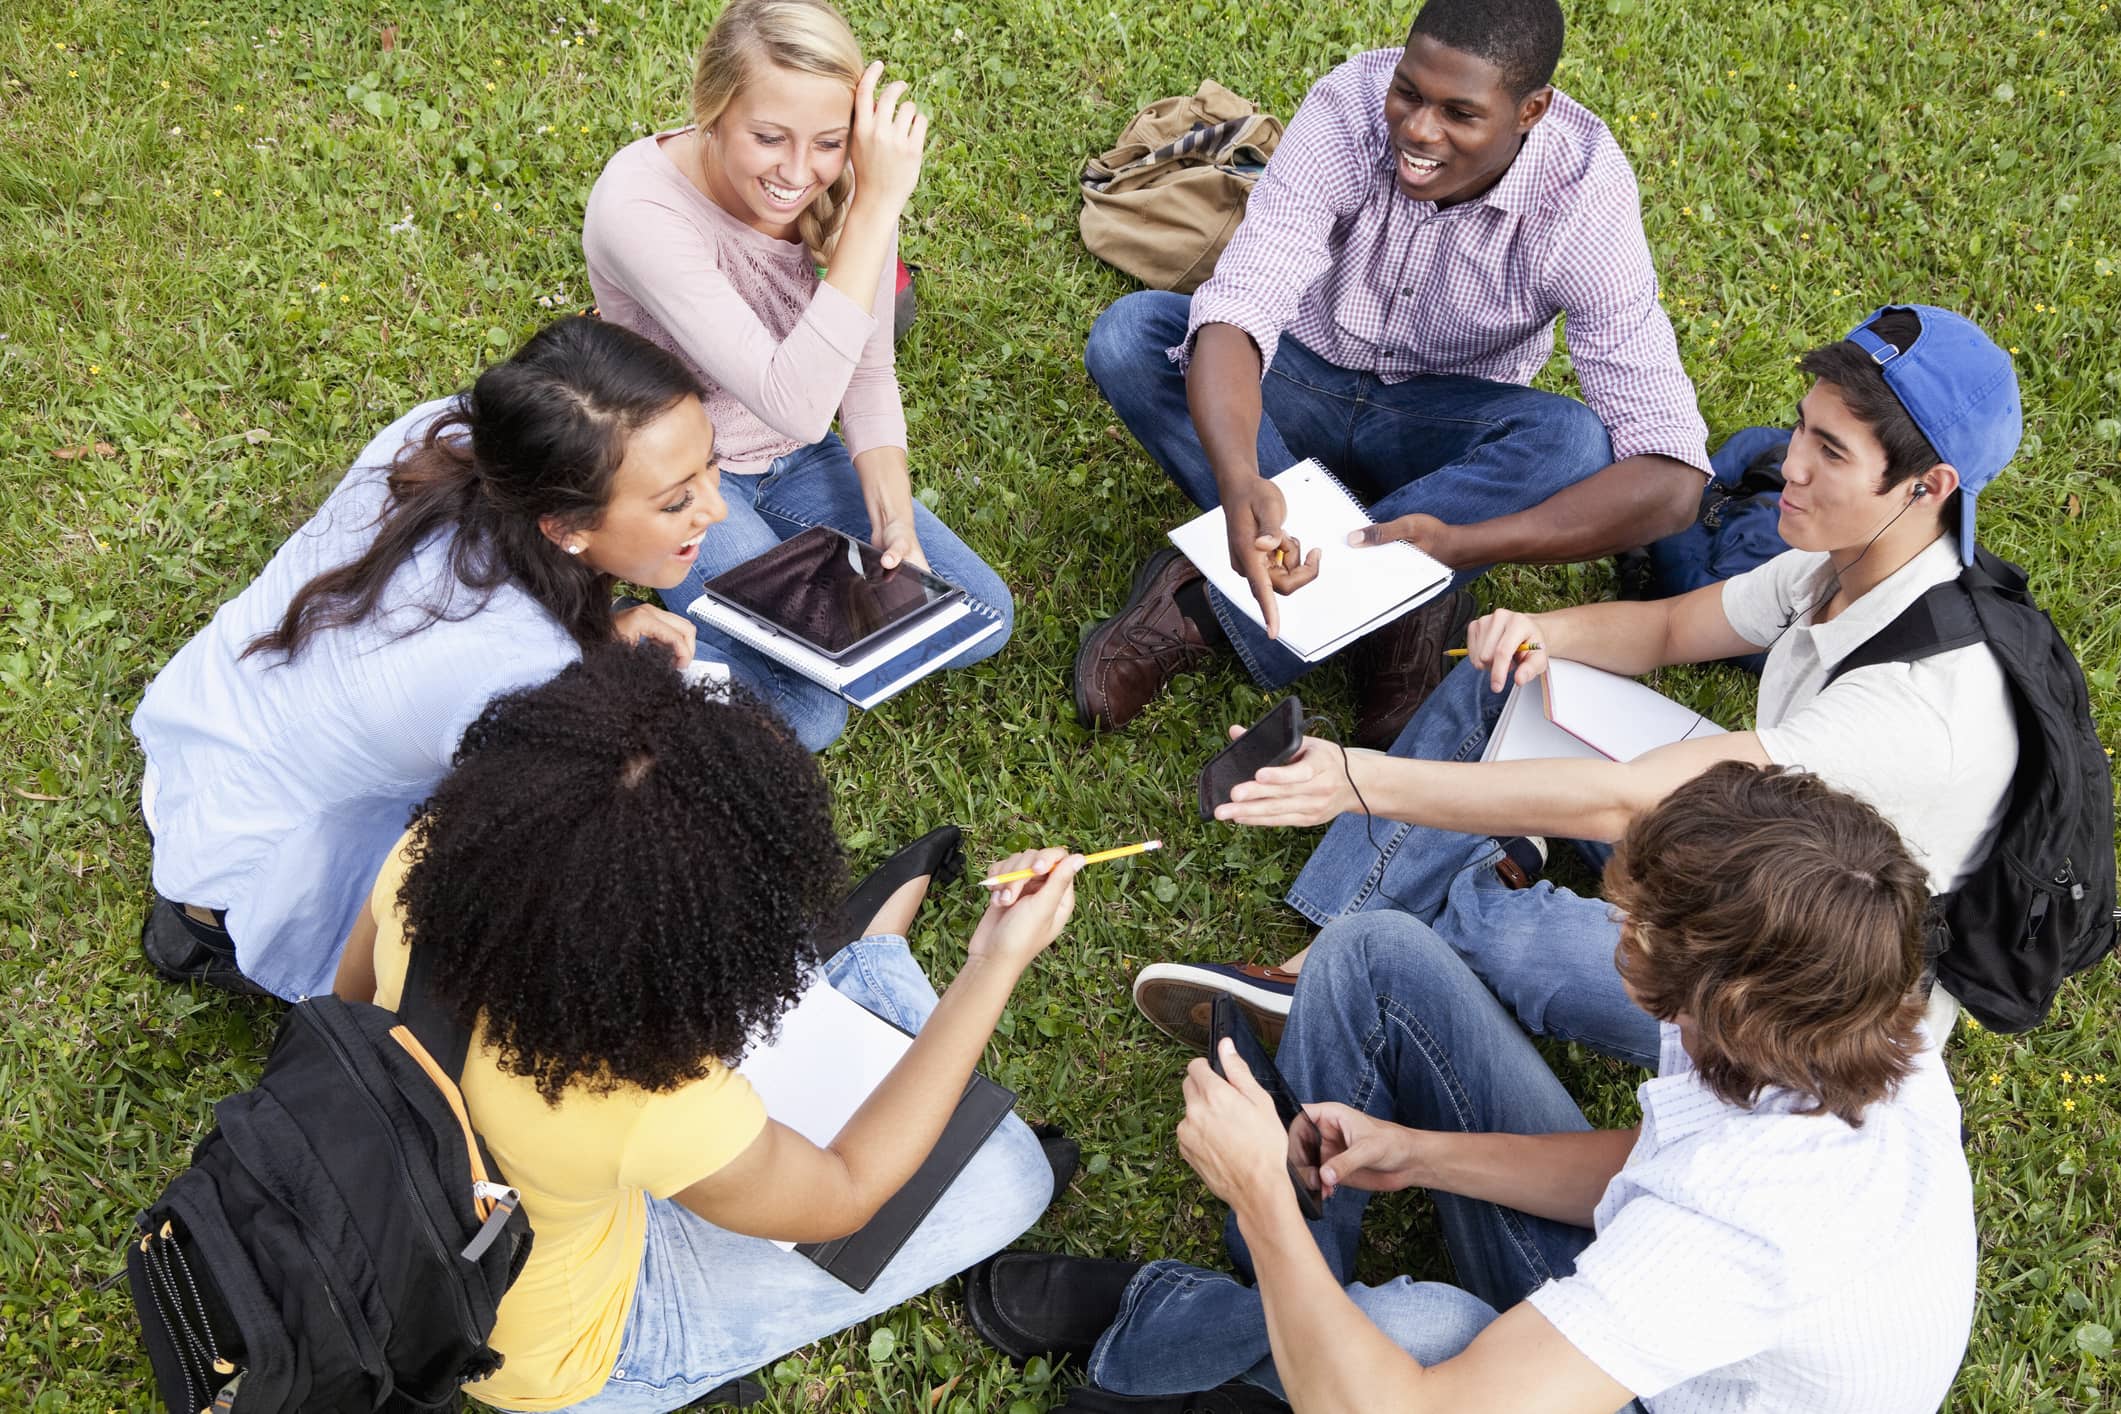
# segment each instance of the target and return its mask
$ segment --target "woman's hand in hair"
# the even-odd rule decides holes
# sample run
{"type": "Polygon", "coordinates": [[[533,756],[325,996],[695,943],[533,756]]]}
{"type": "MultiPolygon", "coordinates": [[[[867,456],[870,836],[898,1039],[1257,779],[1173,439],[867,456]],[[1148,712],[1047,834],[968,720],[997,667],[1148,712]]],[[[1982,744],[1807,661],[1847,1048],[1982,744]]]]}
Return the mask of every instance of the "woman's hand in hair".
{"type": "Polygon", "coordinates": [[[994,864],[989,876],[1029,869],[1039,871],[1038,876],[992,889],[987,909],[968,944],[968,960],[998,962],[1020,970],[1028,966],[1063,930],[1074,910],[1074,878],[1084,863],[1084,856],[1056,848],[1021,852],[994,864]]]}
{"type": "Polygon", "coordinates": [[[690,664],[694,655],[696,632],[691,619],[654,605],[636,604],[616,611],[613,615],[614,634],[619,641],[629,643],[653,641],[670,649],[676,666],[681,669],[690,664]]]}
{"type": "Polygon", "coordinates": [[[919,179],[929,120],[911,101],[901,101],[909,86],[896,80],[877,91],[884,65],[879,61],[868,66],[856,90],[853,113],[851,161],[855,172],[855,204],[881,202],[896,215],[909,199],[919,179]]]}

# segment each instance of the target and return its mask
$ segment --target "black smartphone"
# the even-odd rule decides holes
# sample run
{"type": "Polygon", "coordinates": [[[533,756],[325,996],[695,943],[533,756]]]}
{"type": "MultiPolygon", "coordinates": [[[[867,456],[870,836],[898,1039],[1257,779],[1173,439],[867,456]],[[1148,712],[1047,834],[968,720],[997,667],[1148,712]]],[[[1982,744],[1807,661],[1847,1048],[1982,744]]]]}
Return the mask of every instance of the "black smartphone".
{"type": "Polygon", "coordinates": [[[1290,695],[1278,703],[1243,735],[1220,750],[1200,771],[1196,782],[1201,819],[1213,819],[1216,807],[1228,801],[1233,786],[1252,779],[1260,769],[1287,763],[1300,751],[1302,740],[1302,706],[1297,696],[1290,695]]]}
{"type": "Polygon", "coordinates": [[[1321,1138],[1316,1125],[1293,1097],[1285,1081],[1236,1002],[1226,994],[1215,998],[1210,1013],[1209,1061],[1216,1073],[1223,1076],[1221,1044],[1226,1037],[1234,1042],[1238,1054],[1254,1078],[1271,1097],[1288,1137],[1288,1169],[1301,1211],[1307,1220],[1316,1221],[1325,1215],[1319,1185],[1319,1172],[1322,1161],[1321,1138]]]}

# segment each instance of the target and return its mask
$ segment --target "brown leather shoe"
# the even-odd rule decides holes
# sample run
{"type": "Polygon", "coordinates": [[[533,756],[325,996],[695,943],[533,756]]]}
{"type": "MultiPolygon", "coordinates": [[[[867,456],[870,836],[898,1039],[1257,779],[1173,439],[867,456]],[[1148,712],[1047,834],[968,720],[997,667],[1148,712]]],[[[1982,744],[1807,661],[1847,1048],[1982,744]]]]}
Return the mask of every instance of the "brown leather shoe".
{"type": "Polygon", "coordinates": [[[1175,598],[1179,590],[1201,578],[1198,569],[1177,549],[1164,549],[1153,556],[1137,571],[1126,607],[1097,626],[1081,645],[1073,669],[1073,691],[1078,718],[1085,726],[1110,730],[1125,726],[1177,675],[1203,667],[1214,656],[1197,628],[1182,613],[1175,598]]]}
{"type": "Polygon", "coordinates": [[[1462,588],[1440,597],[1362,638],[1355,646],[1353,665],[1360,701],[1354,739],[1356,746],[1387,750],[1450,667],[1444,650],[1459,643],[1475,612],[1473,596],[1462,588]]]}

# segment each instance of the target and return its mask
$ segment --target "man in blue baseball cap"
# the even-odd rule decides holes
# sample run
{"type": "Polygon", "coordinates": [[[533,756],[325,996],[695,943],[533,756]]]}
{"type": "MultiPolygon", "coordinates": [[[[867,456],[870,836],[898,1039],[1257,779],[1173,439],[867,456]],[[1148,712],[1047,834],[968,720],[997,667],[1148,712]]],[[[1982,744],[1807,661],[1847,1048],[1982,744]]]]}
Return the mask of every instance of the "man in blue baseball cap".
{"type": "MultiPolygon", "coordinates": [[[[1607,843],[1678,786],[1722,759],[1800,767],[1871,804],[1899,829],[1938,895],[1958,886],[1981,862],[2003,816],[2019,747],[2007,682],[1987,644],[1976,642],[1918,660],[1834,669],[1931,587],[1951,581],[1974,559],[1976,500],[2014,455],[2023,427],[2011,358],[1965,317],[1928,305],[1881,307],[1847,336],[1799,360],[1814,381],[1797,404],[1778,528],[1791,549],[1748,573],[1664,601],[1598,603],[1533,615],[1503,608],[1469,625],[1466,658],[1410,721],[1388,754],[1353,752],[1311,737],[1294,760],[1236,788],[1220,819],[1262,826],[1332,825],[1287,898],[1318,925],[1365,909],[1400,909],[1431,925],[1532,1031],[1566,1037],[1648,1066],[1657,1060],[1657,1024],[1623,989],[1612,961],[1620,927],[1605,902],[1539,883],[1547,836],[1607,843]],[[1691,735],[1628,760],[1479,761],[1512,684],[1533,684],[1554,657],[1629,675],[1767,650],[1753,730],[1691,735]]],[[[1154,964],[1136,978],[1136,1003],[1167,1032],[1195,1042],[1212,995],[1234,995],[1262,1030],[1277,1031],[1292,997],[1302,954],[1271,969],[1252,963],[1154,964]]],[[[1941,1041],[1952,1010],[1939,994],[1931,1033],[1941,1041]]]]}

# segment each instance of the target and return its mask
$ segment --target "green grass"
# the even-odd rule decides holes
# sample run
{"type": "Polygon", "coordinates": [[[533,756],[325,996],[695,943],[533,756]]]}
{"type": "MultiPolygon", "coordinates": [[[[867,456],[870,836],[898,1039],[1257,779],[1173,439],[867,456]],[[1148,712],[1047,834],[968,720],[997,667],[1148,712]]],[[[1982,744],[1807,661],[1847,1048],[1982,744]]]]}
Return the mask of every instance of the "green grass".
{"type": "MultiPolygon", "coordinates": [[[[433,1],[355,20],[338,4],[15,0],[0,33],[0,875],[0,1408],[145,1409],[152,1399],[123,1289],[97,1292],[131,1216],[183,1161],[214,1100],[256,1076],[275,1008],[166,988],[144,972],[132,941],[149,874],[127,714],[154,670],[262,563],[371,433],[409,405],[462,384],[558,309],[587,303],[577,241],[582,200],[606,156],[638,132],[681,121],[688,61],[712,7],[433,1]]],[[[937,113],[928,170],[903,235],[925,273],[920,328],[902,352],[918,486],[1017,591],[1019,633],[999,661],[939,679],[855,724],[823,761],[861,857],[946,818],[966,823],[980,851],[1163,835],[1165,853],[1094,874],[1070,934],[1025,984],[988,1059],[991,1072],[1084,1141],[1086,1170],[1030,1240],[1098,1254],[1216,1259],[1218,1206],[1174,1154],[1180,1064],[1125,1000],[1132,970],[1155,958],[1276,957],[1306,936],[1278,896],[1311,845],[1303,833],[1241,833],[1192,820],[1189,782],[1215,724],[1255,716],[1266,700],[1231,669],[1187,681],[1123,735],[1093,739],[1073,723],[1065,676],[1081,627],[1109,610],[1183,503],[1111,419],[1078,364],[1090,321],[1129,285],[1075,239],[1076,173],[1142,103],[1214,77],[1286,116],[1312,80],[1354,50],[1395,42],[1411,11],[1404,3],[1114,6],[1069,0],[854,3],[855,25],[937,113]]],[[[2121,29],[2101,2],[1684,5],[1675,0],[1577,2],[1561,84],[1605,116],[1633,159],[1681,348],[1715,433],[1784,416],[1800,388],[1791,359],[1889,297],[1960,307],[2018,350],[2030,436],[2011,473],[1982,498],[1984,537],[2022,562],[2086,666],[2107,739],[2121,729],[2121,352],[2121,128],[2112,105],[2121,29]]],[[[1955,1044],[1982,1229],[1981,1294],[1954,1410],[2095,1410],[2121,1402],[2110,1332],[2121,1325],[2113,1210],[2121,990],[2110,967],[2066,989],[2051,1025],[2024,1039],[1963,1032],[1955,1044]]],[[[778,1409],[1042,1410],[1066,1374],[1011,1368],[971,1338],[949,1288],[774,1366],[778,1409]]],[[[1424,1199],[1379,1207],[1372,1266],[1445,1276],[1424,1199]]],[[[1608,569],[1497,573],[1487,592],[1532,607],[1606,593],[1608,569]]],[[[1597,1118],[1628,1119],[1633,1077],[1618,1066],[1560,1051],[1556,1061],[1597,1118]]],[[[966,889],[933,911],[915,946],[946,977],[976,906],[966,889]]],[[[1736,678],[1684,680],[1729,720],[1750,710],[1736,678]]],[[[1305,695],[1345,715],[1346,683],[1329,669],[1305,695]]]]}

